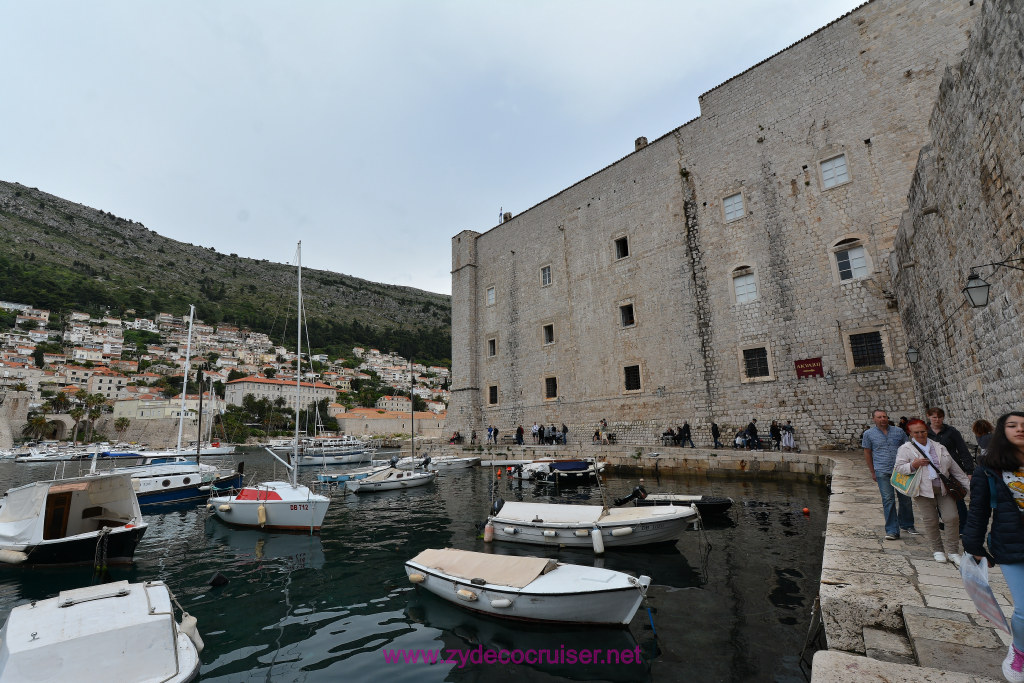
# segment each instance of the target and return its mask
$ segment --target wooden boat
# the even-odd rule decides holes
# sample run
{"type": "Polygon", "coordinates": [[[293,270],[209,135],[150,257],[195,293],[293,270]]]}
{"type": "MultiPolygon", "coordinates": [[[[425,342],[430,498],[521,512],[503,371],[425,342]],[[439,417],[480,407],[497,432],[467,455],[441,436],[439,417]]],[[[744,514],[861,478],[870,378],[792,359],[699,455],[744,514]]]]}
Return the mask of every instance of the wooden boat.
{"type": "Polygon", "coordinates": [[[405,471],[391,466],[383,470],[362,479],[351,479],[345,482],[346,490],[356,493],[364,493],[403,489],[426,485],[434,481],[437,475],[436,471],[421,472],[415,471],[405,471]]]}
{"type": "Polygon", "coordinates": [[[0,508],[0,562],[12,564],[51,565],[92,564],[99,554],[106,564],[131,563],[136,547],[148,525],[144,520],[130,478],[126,473],[35,482],[9,490],[0,508]]]}
{"type": "Polygon", "coordinates": [[[624,573],[600,568],[560,563],[546,558],[497,555],[452,549],[427,549],[405,563],[406,572],[411,582],[448,601],[470,610],[504,618],[546,622],[601,625],[627,625],[643,600],[651,579],[647,576],[634,577],[624,573]]]}
{"type": "Polygon", "coordinates": [[[634,506],[683,505],[694,505],[702,516],[706,516],[723,514],[732,506],[733,502],[732,498],[702,495],[678,494],[648,494],[645,488],[641,485],[634,488],[633,492],[629,496],[613,501],[617,507],[632,502],[634,506]]]}
{"type": "Polygon", "coordinates": [[[607,547],[621,547],[676,542],[688,524],[698,520],[698,511],[692,506],[661,506],[649,508],[614,508],[606,509],[601,506],[545,503],[505,502],[500,499],[494,505],[487,523],[493,527],[493,540],[551,546],[592,547],[599,555],[607,547]]]}
{"type": "Polygon", "coordinates": [[[60,592],[57,597],[33,602],[13,609],[0,634],[0,679],[7,683],[25,683],[41,681],[74,681],[78,683],[107,683],[111,681],[184,683],[198,679],[202,641],[196,629],[195,618],[183,613],[181,622],[175,621],[170,590],[161,582],[132,583],[120,581],[60,592]]]}

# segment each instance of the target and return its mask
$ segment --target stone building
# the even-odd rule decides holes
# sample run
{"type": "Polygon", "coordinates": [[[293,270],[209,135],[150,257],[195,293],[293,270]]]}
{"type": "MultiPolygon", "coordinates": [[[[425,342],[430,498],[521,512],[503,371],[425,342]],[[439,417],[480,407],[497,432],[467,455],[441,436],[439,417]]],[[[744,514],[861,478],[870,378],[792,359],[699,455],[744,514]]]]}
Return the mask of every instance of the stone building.
{"type": "Polygon", "coordinates": [[[716,420],[725,433],[756,418],[765,426],[772,419],[792,419],[803,446],[846,447],[856,444],[873,408],[881,406],[896,415],[920,413],[922,406],[905,353],[907,342],[888,262],[919,152],[930,140],[928,121],[945,67],[959,62],[981,6],[968,0],[874,0],[700,96],[701,116],[651,142],[639,137],[634,152],[486,232],[462,231],[452,239],[452,394],[446,431],[468,431],[492,423],[506,431],[518,424],[567,422],[576,438],[587,438],[602,418],[620,443],[652,443],[665,427],[689,420],[698,443],[710,443],[709,421],[716,420]]]}
{"type": "Polygon", "coordinates": [[[920,352],[920,362],[913,367],[925,405],[943,407],[950,421],[967,434],[973,419],[994,419],[1007,411],[1024,409],[1024,273],[1013,268],[1024,268],[1022,217],[1024,213],[1024,19],[1020,2],[1002,0],[985,3],[964,59],[945,73],[929,125],[931,143],[922,150],[889,264],[909,344],[920,352]],[[991,286],[987,307],[971,308],[962,292],[972,270],[991,286]],[[985,265],[1005,262],[1008,267],[985,265]]]}

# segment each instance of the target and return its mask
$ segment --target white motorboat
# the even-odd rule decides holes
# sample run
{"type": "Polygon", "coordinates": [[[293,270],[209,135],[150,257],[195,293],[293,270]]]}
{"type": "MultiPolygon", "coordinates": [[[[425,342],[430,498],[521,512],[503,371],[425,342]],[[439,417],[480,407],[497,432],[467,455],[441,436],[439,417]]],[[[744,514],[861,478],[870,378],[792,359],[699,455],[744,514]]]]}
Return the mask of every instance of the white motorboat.
{"type": "MultiPolygon", "coordinates": [[[[298,466],[299,423],[296,419],[295,435],[291,462],[285,462],[274,451],[267,449],[268,453],[284,466],[290,472],[290,481],[274,481],[246,486],[236,493],[210,497],[206,509],[214,511],[219,520],[238,526],[267,529],[318,532],[326,515],[330,502],[328,497],[315,493],[307,486],[298,484],[297,478],[298,466]]],[[[296,406],[301,406],[301,373],[303,312],[301,277],[301,241],[296,251],[298,278],[296,381],[296,406]]]]}
{"type": "Polygon", "coordinates": [[[493,527],[494,540],[552,546],[593,547],[598,554],[606,547],[636,546],[677,541],[687,525],[698,520],[698,511],[692,506],[671,506],[614,508],[608,509],[601,506],[546,503],[505,502],[499,499],[494,505],[487,523],[493,527]]]}
{"type": "Polygon", "coordinates": [[[14,461],[20,463],[44,463],[66,461],[74,460],[74,454],[69,451],[64,451],[56,449],[50,449],[44,450],[30,449],[29,454],[16,456],[14,461]]]}
{"type": "Polygon", "coordinates": [[[108,564],[131,563],[136,547],[148,525],[143,519],[130,477],[126,473],[36,482],[8,490],[0,508],[0,562],[11,564],[44,565],[91,564],[98,558],[108,564]]]}
{"type": "Polygon", "coordinates": [[[345,482],[346,490],[356,493],[364,493],[403,489],[426,485],[434,481],[437,475],[437,471],[407,471],[392,467],[388,467],[376,473],[361,479],[350,479],[345,482]]]}
{"type": "Polygon", "coordinates": [[[357,480],[364,479],[377,473],[388,469],[389,465],[379,465],[341,471],[327,472],[321,472],[316,475],[318,481],[325,484],[342,484],[350,480],[357,480]]]}
{"type": "Polygon", "coordinates": [[[195,618],[183,612],[181,623],[176,621],[172,606],[173,596],[163,582],[132,583],[120,581],[60,592],[57,597],[33,602],[14,608],[0,633],[0,679],[7,683],[34,683],[40,681],[74,681],[78,683],[107,683],[111,681],[182,683],[198,678],[203,643],[197,631],[195,618]]]}
{"type": "Polygon", "coordinates": [[[450,602],[471,610],[499,617],[524,620],[581,624],[628,625],[642,601],[651,580],[648,576],[634,577],[624,573],[600,568],[561,563],[545,558],[496,555],[452,549],[427,549],[405,564],[406,572],[411,582],[450,602]]]}
{"type": "Polygon", "coordinates": [[[539,460],[526,464],[513,466],[511,476],[515,479],[534,482],[540,484],[553,484],[557,486],[576,486],[596,483],[598,477],[606,467],[604,462],[597,463],[592,460],[539,460]]]}
{"type": "Polygon", "coordinates": [[[168,504],[198,503],[207,499],[214,488],[240,488],[243,483],[242,463],[237,471],[230,468],[220,468],[214,465],[198,463],[194,460],[179,456],[166,456],[147,454],[137,458],[134,464],[121,466],[105,472],[108,473],[127,474],[132,477],[132,484],[138,498],[140,507],[148,512],[153,512],[168,504]]]}

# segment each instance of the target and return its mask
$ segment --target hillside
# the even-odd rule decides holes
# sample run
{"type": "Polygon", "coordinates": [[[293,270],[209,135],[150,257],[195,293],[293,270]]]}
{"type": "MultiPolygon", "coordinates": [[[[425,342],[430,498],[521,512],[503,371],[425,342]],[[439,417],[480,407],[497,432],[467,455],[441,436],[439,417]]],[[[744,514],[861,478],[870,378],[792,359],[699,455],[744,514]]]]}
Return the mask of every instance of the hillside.
{"type": "MultiPolygon", "coordinates": [[[[146,228],[143,224],[97,209],[80,205],[20,184],[0,181],[0,298],[58,312],[74,309],[122,314],[132,308],[138,316],[149,317],[159,312],[186,314],[190,303],[197,305],[197,315],[207,323],[230,322],[268,333],[272,339],[294,338],[294,332],[285,329],[288,318],[294,326],[295,292],[295,266],[245,258],[166,238],[146,228]]],[[[422,362],[441,362],[450,356],[450,297],[411,288],[377,283],[333,272],[303,268],[303,292],[312,348],[340,354],[357,343],[393,351],[422,362]]]]}

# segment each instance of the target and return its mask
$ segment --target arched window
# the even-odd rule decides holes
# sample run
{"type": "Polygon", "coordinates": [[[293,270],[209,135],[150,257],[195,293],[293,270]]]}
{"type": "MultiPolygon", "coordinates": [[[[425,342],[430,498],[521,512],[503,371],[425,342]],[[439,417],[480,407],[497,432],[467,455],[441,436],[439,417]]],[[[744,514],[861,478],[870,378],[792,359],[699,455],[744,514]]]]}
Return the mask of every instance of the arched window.
{"type": "Polygon", "coordinates": [[[750,302],[756,300],[758,296],[756,277],[752,268],[748,266],[741,266],[734,269],[732,273],[733,287],[735,302],[739,304],[750,302]]]}

